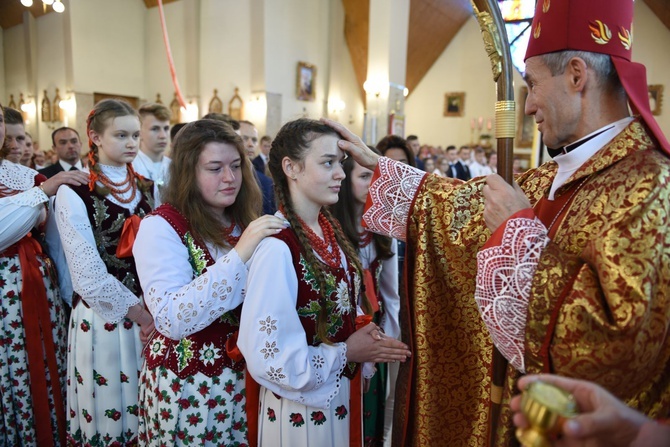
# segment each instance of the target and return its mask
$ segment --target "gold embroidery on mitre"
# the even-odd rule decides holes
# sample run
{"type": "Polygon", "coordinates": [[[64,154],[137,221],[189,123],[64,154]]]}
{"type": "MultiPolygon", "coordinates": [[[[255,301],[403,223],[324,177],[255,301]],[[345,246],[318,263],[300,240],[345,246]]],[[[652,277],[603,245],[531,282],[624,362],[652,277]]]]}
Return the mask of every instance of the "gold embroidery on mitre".
{"type": "Polygon", "coordinates": [[[620,27],[620,31],[618,34],[621,43],[626,50],[630,50],[632,46],[633,40],[633,38],[632,33],[623,27],[620,27]]]}
{"type": "Polygon", "coordinates": [[[536,40],[537,39],[540,37],[541,33],[541,24],[539,21],[533,32],[533,36],[536,40]]]}
{"type": "Polygon", "coordinates": [[[544,0],[543,3],[543,7],[542,9],[545,14],[549,11],[550,7],[550,0],[544,0]]]}
{"type": "Polygon", "coordinates": [[[607,44],[611,40],[612,34],[608,26],[599,20],[594,21],[596,22],[589,22],[589,29],[592,31],[591,36],[596,43],[603,45],[607,44]]]}

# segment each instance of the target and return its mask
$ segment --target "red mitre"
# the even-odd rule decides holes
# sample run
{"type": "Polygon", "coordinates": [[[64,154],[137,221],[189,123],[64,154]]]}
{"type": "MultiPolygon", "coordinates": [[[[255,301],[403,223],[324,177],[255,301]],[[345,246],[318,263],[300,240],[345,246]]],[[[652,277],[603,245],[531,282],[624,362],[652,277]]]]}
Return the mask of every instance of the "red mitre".
{"type": "Polygon", "coordinates": [[[670,155],[670,145],[654,118],[650,109],[645,66],[631,61],[633,37],[633,0],[538,0],[525,59],[542,54],[566,50],[585,51],[610,55],[629,100],[633,113],[639,114],[666,153],[670,155]]]}

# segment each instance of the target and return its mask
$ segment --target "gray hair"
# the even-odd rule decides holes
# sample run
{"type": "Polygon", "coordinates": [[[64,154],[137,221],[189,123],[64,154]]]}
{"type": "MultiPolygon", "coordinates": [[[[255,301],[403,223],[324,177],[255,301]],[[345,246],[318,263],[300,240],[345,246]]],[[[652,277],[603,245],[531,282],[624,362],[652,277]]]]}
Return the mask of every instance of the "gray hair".
{"type": "Polygon", "coordinates": [[[570,50],[542,54],[541,56],[542,60],[549,69],[552,75],[555,76],[564,73],[568,63],[571,59],[577,57],[584,60],[588,68],[591,68],[596,74],[597,84],[613,94],[620,93],[625,93],[618,75],[609,55],[600,53],[570,50]]]}

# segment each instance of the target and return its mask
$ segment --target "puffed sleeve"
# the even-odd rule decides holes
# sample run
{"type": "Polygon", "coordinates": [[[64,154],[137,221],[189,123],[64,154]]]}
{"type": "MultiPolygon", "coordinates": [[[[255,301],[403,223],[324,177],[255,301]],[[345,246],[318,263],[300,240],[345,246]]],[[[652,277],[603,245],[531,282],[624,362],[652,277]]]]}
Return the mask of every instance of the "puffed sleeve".
{"type": "Polygon", "coordinates": [[[99,255],[85,205],[78,195],[67,186],[63,186],[58,189],[56,201],[56,220],[72,281],[73,288],[92,309],[105,320],[111,323],[117,323],[125,317],[130,307],[140,302],[139,298],[135,295],[117,279],[107,271],[107,267],[99,255]]]}
{"type": "Polygon", "coordinates": [[[44,205],[49,199],[39,187],[35,187],[12,196],[0,198],[0,226],[3,230],[0,233],[0,251],[4,250],[20,240],[31,231],[33,227],[42,221],[46,217],[44,205]]]}
{"type": "Polygon", "coordinates": [[[277,238],[267,238],[261,242],[251,258],[246,297],[242,312],[238,345],[246,360],[249,372],[257,382],[280,396],[310,406],[327,408],[339,390],[340,375],[346,365],[346,343],[338,343],[331,345],[308,346],[306,336],[296,310],[298,281],[288,246],[277,238]]]}
{"type": "Polygon", "coordinates": [[[188,251],[171,225],[160,216],[149,216],[142,221],[133,249],[138,276],[144,293],[144,299],[154,318],[156,329],[162,334],[172,339],[177,340],[204,329],[222,315],[240,305],[244,298],[247,275],[247,268],[234,249],[222,256],[201,275],[194,279],[188,251]]]}

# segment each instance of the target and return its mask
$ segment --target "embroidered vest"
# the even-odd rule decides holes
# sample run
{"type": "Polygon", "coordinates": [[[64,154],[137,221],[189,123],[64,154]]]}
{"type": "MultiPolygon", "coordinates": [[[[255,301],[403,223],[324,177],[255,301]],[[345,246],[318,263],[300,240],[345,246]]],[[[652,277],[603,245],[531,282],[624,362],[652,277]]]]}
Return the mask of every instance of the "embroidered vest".
{"type": "MultiPolygon", "coordinates": [[[[130,211],[114,203],[103,196],[98,195],[95,191],[90,191],[88,185],[69,186],[82,200],[85,205],[99,255],[106,266],[109,273],[115,277],[136,296],[140,296],[142,293],[137,276],[134,257],[118,258],[116,253],[125,220],[131,215],[130,211]]],[[[150,203],[154,201],[149,193],[143,194],[133,213],[141,218],[151,211],[150,203]]]]}
{"type": "MultiPolygon", "coordinates": [[[[245,366],[245,362],[236,344],[242,305],[224,314],[204,329],[179,340],[172,340],[156,331],[144,350],[148,368],[153,369],[161,365],[170,370],[182,380],[200,371],[210,378],[219,375],[224,367],[243,372],[245,366]]],[[[157,208],[152,214],[160,216],[169,223],[187,248],[194,279],[204,273],[215,262],[204,243],[193,236],[188,221],[175,207],[166,203],[157,208]]]]}
{"type": "MultiPolygon", "coordinates": [[[[326,275],[328,302],[327,301],[328,325],[327,333],[331,342],[335,343],[346,341],[348,337],[356,331],[356,298],[360,292],[361,288],[360,280],[351,262],[347,258],[348,270],[341,267],[336,269],[324,264],[326,275]]],[[[317,320],[321,307],[319,303],[320,296],[318,282],[313,271],[308,265],[296,234],[290,229],[284,229],[278,234],[273,236],[285,242],[290,250],[294,267],[298,278],[298,286],[296,310],[305,332],[307,343],[312,346],[317,346],[322,343],[317,334],[317,320]]],[[[359,367],[359,363],[349,362],[342,375],[352,380],[359,367]]]]}

